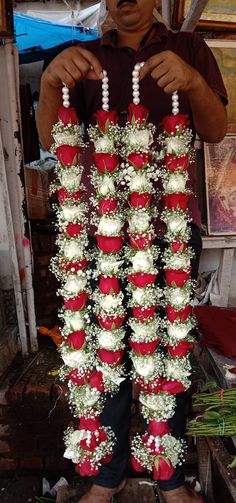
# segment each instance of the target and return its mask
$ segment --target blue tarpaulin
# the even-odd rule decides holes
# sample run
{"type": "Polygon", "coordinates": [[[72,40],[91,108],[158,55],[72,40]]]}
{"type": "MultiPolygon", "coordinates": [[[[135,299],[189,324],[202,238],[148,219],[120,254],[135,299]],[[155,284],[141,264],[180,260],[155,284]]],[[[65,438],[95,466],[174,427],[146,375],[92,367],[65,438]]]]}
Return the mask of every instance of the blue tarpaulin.
{"type": "Polygon", "coordinates": [[[80,26],[76,26],[57,24],[16,12],[14,14],[15,41],[19,49],[20,59],[20,63],[27,63],[35,61],[39,61],[53,54],[55,48],[59,46],[63,49],[63,48],[76,43],[91,40],[98,38],[98,34],[96,30],[90,29],[85,29],[80,26]]]}

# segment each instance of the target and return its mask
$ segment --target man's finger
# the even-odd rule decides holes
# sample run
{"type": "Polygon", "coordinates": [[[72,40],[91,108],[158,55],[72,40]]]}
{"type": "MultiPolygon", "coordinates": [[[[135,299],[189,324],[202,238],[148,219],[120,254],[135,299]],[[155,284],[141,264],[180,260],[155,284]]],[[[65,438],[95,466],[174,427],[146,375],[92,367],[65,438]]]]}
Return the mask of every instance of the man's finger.
{"type": "Polygon", "coordinates": [[[147,60],[143,66],[140,71],[140,80],[142,80],[145,76],[149,74],[159,65],[164,61],[165,61],[165,57],[163,52],[153,56],[147,60]]]}
{"type": "Polygon", "coordinates": [[[94,54],[93,54],[89,51],[88,50],[81,47],[79,47],[77,48],[79,52],[90,65],[91,68],[92,66],[92,70],[91,71],[96,75],[97,79],[102,79],[103,77],[103,69],[101,64],[94,54]]]}

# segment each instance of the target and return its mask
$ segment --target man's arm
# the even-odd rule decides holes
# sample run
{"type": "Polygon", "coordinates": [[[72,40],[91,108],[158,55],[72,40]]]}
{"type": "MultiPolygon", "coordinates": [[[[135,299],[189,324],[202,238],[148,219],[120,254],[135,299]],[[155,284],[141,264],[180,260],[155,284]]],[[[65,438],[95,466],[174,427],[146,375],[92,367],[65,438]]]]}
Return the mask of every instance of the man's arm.
{"type": "Polygon", "coordinates": [[[164,51],[148,59],[140,72],[140,79],[144,78],[147,74],[151,74],[152,77],[157,83],[167,94],[171,94],[177,90],[185,93],[189,101],[192,112],[193,120],[196,131],[201,139],[207,142],[219,142],[224,138],[227,128],[227,113],[220,97],[212,90],[199,72],[183,60],[176,54],[171,51],[164,51]]]}
{"type": "Polygon", "coordinates": [[[71,88],[75,86],[77,82],[85,77],[92,80],[98,80],[103,77],[102,66],[96,57],[88,50],[78,46],[68,48],[61,53],[51,62],[42,75],[40,91],[39,104],[37,118],[37,123],[40,141],[45,148],[49,149],[53,141],[51,134],[52,127],[57,121],[57,112],[62,103],[62,95],[61,90],[63,82],[71,88]]]}

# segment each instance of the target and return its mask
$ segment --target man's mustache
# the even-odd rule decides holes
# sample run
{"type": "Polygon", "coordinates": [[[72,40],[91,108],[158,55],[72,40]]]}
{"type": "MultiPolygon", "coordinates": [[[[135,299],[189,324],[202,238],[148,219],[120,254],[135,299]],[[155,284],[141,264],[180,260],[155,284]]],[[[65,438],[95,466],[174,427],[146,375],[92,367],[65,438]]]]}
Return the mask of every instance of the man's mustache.
{"type": "Polygon", "coordinates": [[[117,4],[117,8],[118,8],[124,3],[128,3],[137,4],[137,0],[119,0],[117,4]]]}

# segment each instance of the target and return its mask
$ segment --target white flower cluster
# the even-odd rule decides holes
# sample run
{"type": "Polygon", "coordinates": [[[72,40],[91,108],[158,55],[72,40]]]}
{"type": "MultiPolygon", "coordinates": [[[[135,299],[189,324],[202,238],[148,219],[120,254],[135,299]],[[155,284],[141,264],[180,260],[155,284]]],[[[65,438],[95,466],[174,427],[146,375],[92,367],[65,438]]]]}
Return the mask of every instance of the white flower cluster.
{"type": "Polygon", "coordinates": [[[83,147],[85,145],[84,144],[82,140],[83,133],[82,128],[78,124],[72,125],[73,124],[64,125],[62,121],[59,120],[59,122],[53,126],[52,133],[53,139],[54,137],[55,144],[53,145],[51,150],[54,152],[58,146],[66,145],[73,146],[79,146],[83,147]]]}
{"type": "Polygon", "coordinates": [[[155,132],[155,128],[152,123],[147,124],[144,120],[142,124],[137,121],[131,124],[128,122],[121,132],[121,153],[123,157],[128,156],[131,152],[135,152],[150,153],[150,147],[153,143],[153,136],[155,132]]]}
{"type": "Polygon", "coordinates": [[[173,416],[175,410],[176,402],[175,396],[171,395],[167,392],[162,391],[157,394],[152,393],[148,394],[141,392],[140,397],[140,401],[142,405],[142,413],[145,419],[149,420],[154,418],[157,421],[165,421],[169,419],[173,416]]]}
{"type": "MultiPolygon", "coordinates": [[[[83,429],[75,430],[70,426],[65,432],[64,441],[65,441],[66,449],[64,455],[65,459],[71,459],[73,463],[78,464],[83,463],[85,455],[85,450],[81,447],[80,442],[86,439],[86,443],[90,444],[93,433],[83,429]]],[[[109,427],[103,427],[102,429],[106,434],[107,440],[100,443],[90,454],[90,463],[92,468],[100,467],[102,463],[102,459],[111,454],[113,450],[115,442],[114,434],[109,427]]],[[[97,437],[99,434],[97,431],[97,437]]]]}

